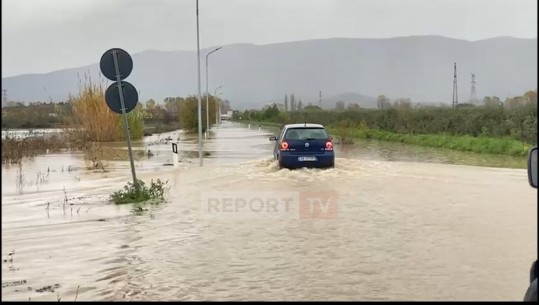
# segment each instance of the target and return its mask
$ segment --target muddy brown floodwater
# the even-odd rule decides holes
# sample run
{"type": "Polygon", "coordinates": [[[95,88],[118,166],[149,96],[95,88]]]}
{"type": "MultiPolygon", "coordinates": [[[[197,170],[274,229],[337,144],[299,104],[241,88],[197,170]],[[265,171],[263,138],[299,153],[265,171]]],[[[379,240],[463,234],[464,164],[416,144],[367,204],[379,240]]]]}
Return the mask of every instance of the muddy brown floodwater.
{"type": "Polygon", "coordinates": [[[196,140],[179,132],[148,138],[135,144],[137,175],[146,182],[158,178],[168,180],[170,187],[166,203],[146,206],[144,211],[135,211],[132,205],[114,205],[108,201],[108,195],[124,186],[131,178],[123,143],[109,144],[107,171],[87,170],[83,154],[51,154],[39,156],[18,166],[2,167],[2,300],[9,300],[168,300],[521,300],[528,286],[529,268],[537,253],[537,192],[528,185],[524,159],[467,154],[372,142],[360,142],[353,146],[336,147],[336,168],[328,170],[279,170],[271,156],[270,131],[225,122],[204,144],[208,154],[203,168],[198,167],[196,140]],[[292,195],[300,198],[300,205],[305,203],[305,198],[314,194],[333,199],[325,214],[299,207],[296,212],[266,218],[225,208],[212,219],[204,209],[209,197],[224,194],[266,198],[292,195]],[[171,142],[178,142],[180,157],[179,167],[168,166],[172,161],[171,142]]]}

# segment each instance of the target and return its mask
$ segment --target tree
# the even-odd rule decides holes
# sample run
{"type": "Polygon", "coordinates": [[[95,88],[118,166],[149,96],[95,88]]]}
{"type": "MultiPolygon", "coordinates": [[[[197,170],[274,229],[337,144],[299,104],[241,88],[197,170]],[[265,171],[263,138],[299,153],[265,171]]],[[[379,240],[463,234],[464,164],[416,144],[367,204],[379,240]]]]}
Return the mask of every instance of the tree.
{"type": "MultiPolygon", "coordinates": [[[[181,128],[191,131],[198,131],[198,100],[196,96],[190,96],[180,101],[179,121],[181,124],[181,128]]],[[[214,123],[216,118],[216,111],[217,109],[216,104],[215,97],[211,96],[209,99],[209,114],[210,124],[214,123]]],[[[205,131],[206,129],[206,113],[204,109],[202,117],[202,130],[205,131]]],[[[204,103],[203,103],[205,108],[205,101],[204,103]]]]}
{"type": "Polygon", "coordinates": [[[150,99],[150,100],[146,102],[146,109],[144,109],[144,117],[153,122],[160,122],[164,120],[165,120],[166,115],[166,111],[162,106],[158,104],[152,99],[150,99]]]}
{"type": "Polygon", "coordinates": [[[306,106],[305,105],[304,110],[320,110],[322,109],[318,106],[316,106],[314,105],[310,104],[306,106]]]}
{"type": "Polygon", "coordinates": [[[156,104],[155,100],[151,99],[147,101],[146,104],[146,108],[149,109],[150,109],[154,108],[156,104]]]}
{"type": "Polygon", "coordinates": [[[529,91],[524,94],[524,96],[528,99],[528,103],[532,104],[533,105],[537,105],[538,100],[537,97],[537,92],[536,90],[534,91],[529,91]]]}
{"type": "Polygon", "coordinates": [[[296,111],[297,109],[296,110],[296,105],[295,101],[294,94],[291,94],[290,101],[290,105],[291,111],[296,111]]]}
{"type": "Polygon", "coordinates": [[[224,100],[224,101],[219,99],[220,101],[219,106],[220,104],[221,112],[222,113],[228,113],[226,112],[232,110],[231,106],[230,105],[230,101],[228,100],[224,100]]]}
{"type": "Polygon", "coordinates": [[[275,103],[270,106],[266,106],[263,111],[262,116],[262,120],[265,121],[271,121],[275,120],[278,116],[279,112],[278,106],[275,103]]]}
{"type": "Polygon", "coordinates": [[[393,103],[393,108],[398,109],[412,109],[412,104],[410,99],[408,98],[397,98],[393,103]]]}
{"type": "Polygon", "coordinates": [[[178,117],[177,115],[180,109],[180,104],[183,98],[179,97],[167,97],[169,98],[165,98],[164,102],[165,114],[165,121],[168,122],[172,121],[176,121],[178,117]]]}
{"type": "Polygon", "coordinates": [[[347,105],[347,109],[350,110],[357,110],[361,108],[357,103],[350,103],[347,105]]]}
{"type": "Polygon", "coordinates": [[[377,98],[377,105],[378,109],[387,109],[391,108],[391,106],[390,99],[388,98],[383,95],[379,95],[377,98]]]}
{"type": "Polygon", "coordinates": [[[498,107],[502,105],[503,105],[499,97],[495,96],[491,97],[487,96],[485,96],[483,100],[483,104],[487,107],[498,107]]]}
{"type": "MultiPolygon", "coordinates": [[[[508,96],[504,102],[504,107],[511,110],[516,108],[519,106],[519,102],[517,98],[513,97],[509,98],[508,96]]],[[[485,106],[489,106],[493,103],[490,102],[490,99],[489,99],[484,102],[485,104],[485,106]]],[[[485,99],[487,98],[486,96],[485,99]]]]}
{"type": "Polygon", "coordinates": [[[251,119],[250,116],[250,112],[248,110],[244,110],[243,114],[241,116],[244,120],[248,120],[251,119]]]}

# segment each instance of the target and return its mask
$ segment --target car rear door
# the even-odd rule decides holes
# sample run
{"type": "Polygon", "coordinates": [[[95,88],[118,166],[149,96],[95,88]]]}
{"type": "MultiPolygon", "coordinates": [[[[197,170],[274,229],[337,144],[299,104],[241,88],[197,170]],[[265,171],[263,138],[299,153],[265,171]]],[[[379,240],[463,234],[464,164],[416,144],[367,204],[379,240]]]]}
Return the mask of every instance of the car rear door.
{"type": "Polygon", "coordinates": [[[326,143],[328,140],[328,136],[324,129],[319,127],[302,127],[298,128],[289,128],[286,132],[283,140],[288,143],[288,149],[291,154],[298,155],[326,154],[326,143]]]}

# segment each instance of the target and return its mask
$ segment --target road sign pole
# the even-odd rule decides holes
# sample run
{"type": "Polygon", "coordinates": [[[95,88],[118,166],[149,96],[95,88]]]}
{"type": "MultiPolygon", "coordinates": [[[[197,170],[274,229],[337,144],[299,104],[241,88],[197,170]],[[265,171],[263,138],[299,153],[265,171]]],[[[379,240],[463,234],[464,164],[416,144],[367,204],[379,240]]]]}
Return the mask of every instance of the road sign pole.
{"type": "Polygon", "coordinates": [[[138,186],[135,170],[132,152],[130,137],[130,133],[128,124],[128,120],[125,107],[123,92],[121,82],[121,78],[119,66],[118,62],[117,51],[115,50],[112,52],[114,63],[116,73],[117,85],[119,92],[121,107],[125,122],[124,127],[125,134],[127,139],[129,156],[130,160],[131,168],[134,184],[134,185],[138,190],[139,184],[138,186]]]}

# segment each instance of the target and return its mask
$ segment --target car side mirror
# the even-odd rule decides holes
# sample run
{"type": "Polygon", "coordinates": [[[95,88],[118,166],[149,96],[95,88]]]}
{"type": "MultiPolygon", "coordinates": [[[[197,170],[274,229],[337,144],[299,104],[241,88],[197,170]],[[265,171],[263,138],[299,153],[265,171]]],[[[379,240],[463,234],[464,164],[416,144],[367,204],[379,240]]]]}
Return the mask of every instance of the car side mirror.
{"type": "Polygon", "coordinates": [[[273,136],[268,139],[271,141],[277,141],[277,138],[274,136],[273,136]]]}
{"type": "Polygon", "coordinates": [[[528,177],[529,183],[533,188],[537,188],[538,182],[538,168],[537,147],[535,147],[530,150],[528,157],[528,177]]]}

